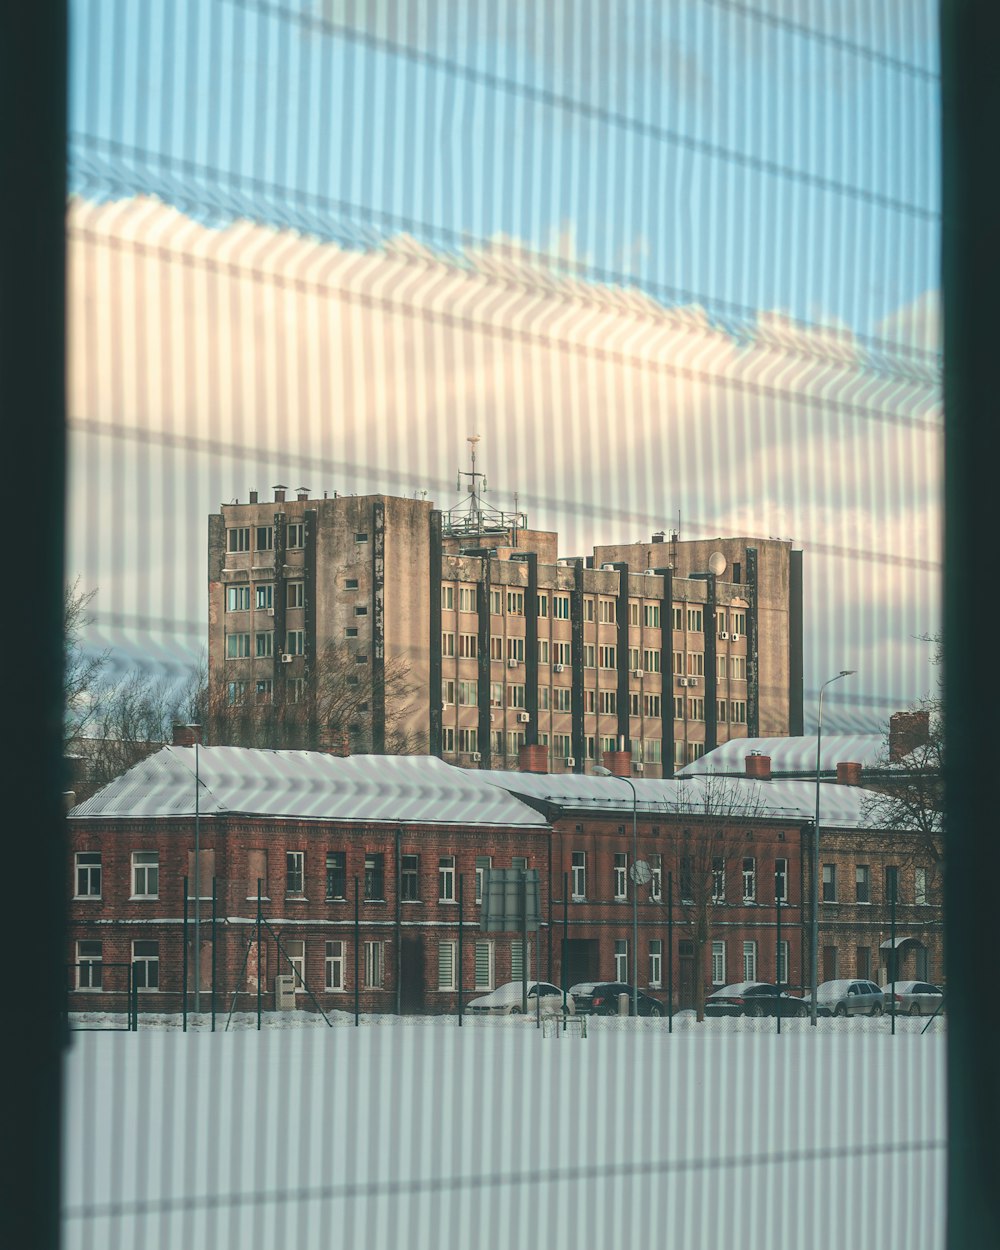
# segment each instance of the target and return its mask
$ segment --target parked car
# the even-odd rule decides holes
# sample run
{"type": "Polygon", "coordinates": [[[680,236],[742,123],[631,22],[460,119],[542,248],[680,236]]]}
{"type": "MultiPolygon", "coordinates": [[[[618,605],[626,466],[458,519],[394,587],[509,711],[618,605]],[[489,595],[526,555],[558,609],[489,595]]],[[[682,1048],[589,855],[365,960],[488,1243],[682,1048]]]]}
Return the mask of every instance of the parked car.
{"type": "MultiPolygon", "coordinates": [[[[502,984],[490,993],[471,1000],[464,1009],[470,1014],[514,1015],[523,1013],[523,984],[519,980],[502,984]]],[[[528,1015],[534,1015],[538,1009],[542,1015],[561,1014],[563,1009],[563,994],[560,988],[552,984],[528,981],[528,1015]]],[[[571,995],[567,994],[567,1012],[575,1015],[575,1006],[571,995]]]]}
{"type": "MultiPolygon", "coordinates": [[[[944,995],[940,987],[922,981],[907,980],[895,982],[896,1003],[895,1008],[896,1014],[923,1015],[932,1015],[943,1005],[944,995]]],[[[885,1003],[885,1011],[889,1012],[892,1008],[893,985],[888,984],[882,987],[885,1003]]]]}
{"type": "Polygon", "coordinates": [[[779,1013],[783,1017],[803,1017],[809,1015],[809,1005],[804,999],[780,990],[772,983],[744,982],[725,986],[709,995],[705,1001],[705,1017],[727,1016],[776,1017],[779,1013]]]}
{"type": "MultiPolygon", "coordinates": [[[[569,992],[575,1003],[577,1012],[581,1014],[608,1015],[617,1015],[619,1011],[619,995],[627,995],[629,1000],[628,1015],[634,1014],[632,986],[626,983],[612,982],[585,982],[572,986],[569,992]]],[[[661,1017],[666,1013],[662,1002],[639,990],[637,996],[638,1016],[661,1017]]]]}
{"type": "Polygon", "coordinates": [[[836,979],[824,982],[817,987],[817,1013],[824,1015],[843,1016],[859,1014],[882,1016],[885,1004],[884,995],[879,986],[868,980],[836,979]]]}

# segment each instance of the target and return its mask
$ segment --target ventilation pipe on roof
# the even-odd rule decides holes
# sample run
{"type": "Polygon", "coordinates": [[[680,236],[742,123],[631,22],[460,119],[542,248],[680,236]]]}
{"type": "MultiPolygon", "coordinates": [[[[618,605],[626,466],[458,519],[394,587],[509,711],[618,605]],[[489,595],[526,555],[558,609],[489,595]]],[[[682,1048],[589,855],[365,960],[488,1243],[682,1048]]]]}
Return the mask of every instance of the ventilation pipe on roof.
{"type": "Polygon", "coordinates": [[[745,756],[745,775],[749,778],[761,780],[771,780],[771,757],[755,751],[745,756]]]}

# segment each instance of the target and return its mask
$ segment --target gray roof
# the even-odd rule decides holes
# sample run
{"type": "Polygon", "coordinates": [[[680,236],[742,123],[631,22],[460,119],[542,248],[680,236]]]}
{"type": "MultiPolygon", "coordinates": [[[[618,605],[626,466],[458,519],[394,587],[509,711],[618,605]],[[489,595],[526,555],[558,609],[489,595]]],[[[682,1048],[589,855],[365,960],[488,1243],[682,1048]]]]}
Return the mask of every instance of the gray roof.
{"type": "MultiPolygon", "coordinates": [[[[711,815],[802,822],[815,820],[816,790],[815,781],[777,778],[765,781],[736,776],[722,778],[693,776],[683,780],[634,778],[636,810],[646,815],[681,816],[711,815]]],[[[612,777],[571,774],[543,774],[497,771],[480,774],[491,784],[531,801],[567,810],[612,810],[631,815],[633,798],[626,781],[612,777]]],[[[872,823],[865,816],[865,800],[873,797],[872,793],[859,787],[820,782],[820,825],[832,828],[858,828],[872,823]]]]}
{"type": "MultiPolygon", "coordinates": [[[[816,769],[816,734],[793,737],[737,738],[721,745],[676,771],[678,776],[718,774],[736,775],[744,773],[746,756],[754,752],[770,757],[772,774],[814,774],[816,769]]],[[[855,762],[866,768],[884,765],[887,743],[883,734],[831,735],[824,734],[821,739],[820,756],[820,772],[835,773],[837,764],[843,762],[855,762]]]]}
{"type": "MultiPolygon", "coordinates": [[[[360,755],[343,758],[317,752],[260,750],[230,747],[198,747],[199,811],[205,816],[227,813],[303,819],[480,826],[546,827],[543,815],[486,781],[483,773],[456,768],[432,756],[382,756],[360,755]]],[[[194,816],[195,806],[195,748],[167,746],[138,764],[71,811],[70,818],[152,818],[194,816]]]]}

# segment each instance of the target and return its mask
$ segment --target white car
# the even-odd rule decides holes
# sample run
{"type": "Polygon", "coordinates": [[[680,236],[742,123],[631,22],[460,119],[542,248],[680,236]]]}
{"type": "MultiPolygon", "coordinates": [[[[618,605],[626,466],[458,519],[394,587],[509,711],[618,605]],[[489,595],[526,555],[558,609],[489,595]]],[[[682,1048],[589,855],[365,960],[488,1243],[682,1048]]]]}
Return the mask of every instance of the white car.
{"type": "MultiPolygon", "coordinates": [[[[925,1015],[933,1015],[943,1003],[943,991],[937,986],[924,981],[908,980],[899,980],[895,985],[896,1004],[895,1008],[896,1014],[925,1015]]],[[[885,1010],[888,1014],[892,1008],[893,985],[887,984],[882,987],[885,1000],[885,1010]]]]}
{"type": "MultiPolygon", "coordinates": [[[[523,985],[521,981],[513,981],[499,986],[490,993],[472,1000],[466,1005],[466,1011],[470,1014],[513,1015],[523,1013],[523,985]]],[[[528,981],[528,1015],[534,1015],[538,1009],[542,1015],[561,1014],[563,1009],[563,991],[558,987],[549,983],[528,981]]],[[[575,1006],[572,996],[567,993],[566,1000],[567,1014],[575,1014],[575,1006]]]]}

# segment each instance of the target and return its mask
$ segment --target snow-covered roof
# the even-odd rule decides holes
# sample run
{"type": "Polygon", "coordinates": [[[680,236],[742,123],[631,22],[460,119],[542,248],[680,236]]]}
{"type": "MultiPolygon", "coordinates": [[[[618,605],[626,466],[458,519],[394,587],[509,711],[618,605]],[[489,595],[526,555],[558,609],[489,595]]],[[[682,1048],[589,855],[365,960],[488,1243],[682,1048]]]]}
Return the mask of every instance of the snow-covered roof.
{"type": "MultiPolygon", "coordinates": [[[[198,811],[205,816],[234,813],[284,818],[424,823],[471,826],[545,826],[545,817],[509,793],[487,782],[482,773],[454,767],[433,756],[386,756],[358,755],[344,758],[317,752],[260,750],[231,747],[198,747],[198,811]]],[[[195,748],[167,746],[138,764],[71,811],[71,818],[147,818],[193,816],[195,811],[195,748]]]]}
{"type": "MultiPolygon", "coordinates": [[[[813,780],[773,778],[765,781],[736,776],[690,776],[682,780],[633,778],[636,810],[646,815],[708,815],[781,819],[802,822],[816,819],[816,786],[813,780]]],[[[496,771],[481,774],[488,782],[526,800],[568,810],[615,810],[631,813],[633,797],[627,782],[621,778],[564,773],[549,774],[496,771]]],[[[827,782],[820,783],[820,825],[835,828],[864,827],[872,822],[865,815],[866,801],[872,794],[858,787],[827,782]]]]}
{"type": "MultiPolygon", "coordinates": [[[[770,757],[772,776],[778,774],[815,774],[817,762],[817,740],[815,734],[795,737],[773,737],[739,738],[728,741],[678,770],[677,776],[745,773],[745,758],[753,752],[770,757]]],[[[820,746],[820,772],[835,772],[838,763],[853,762],[868,768],[885,762],[886,738],[883,734],[831,735],[823,734],[820,746]]]]}

